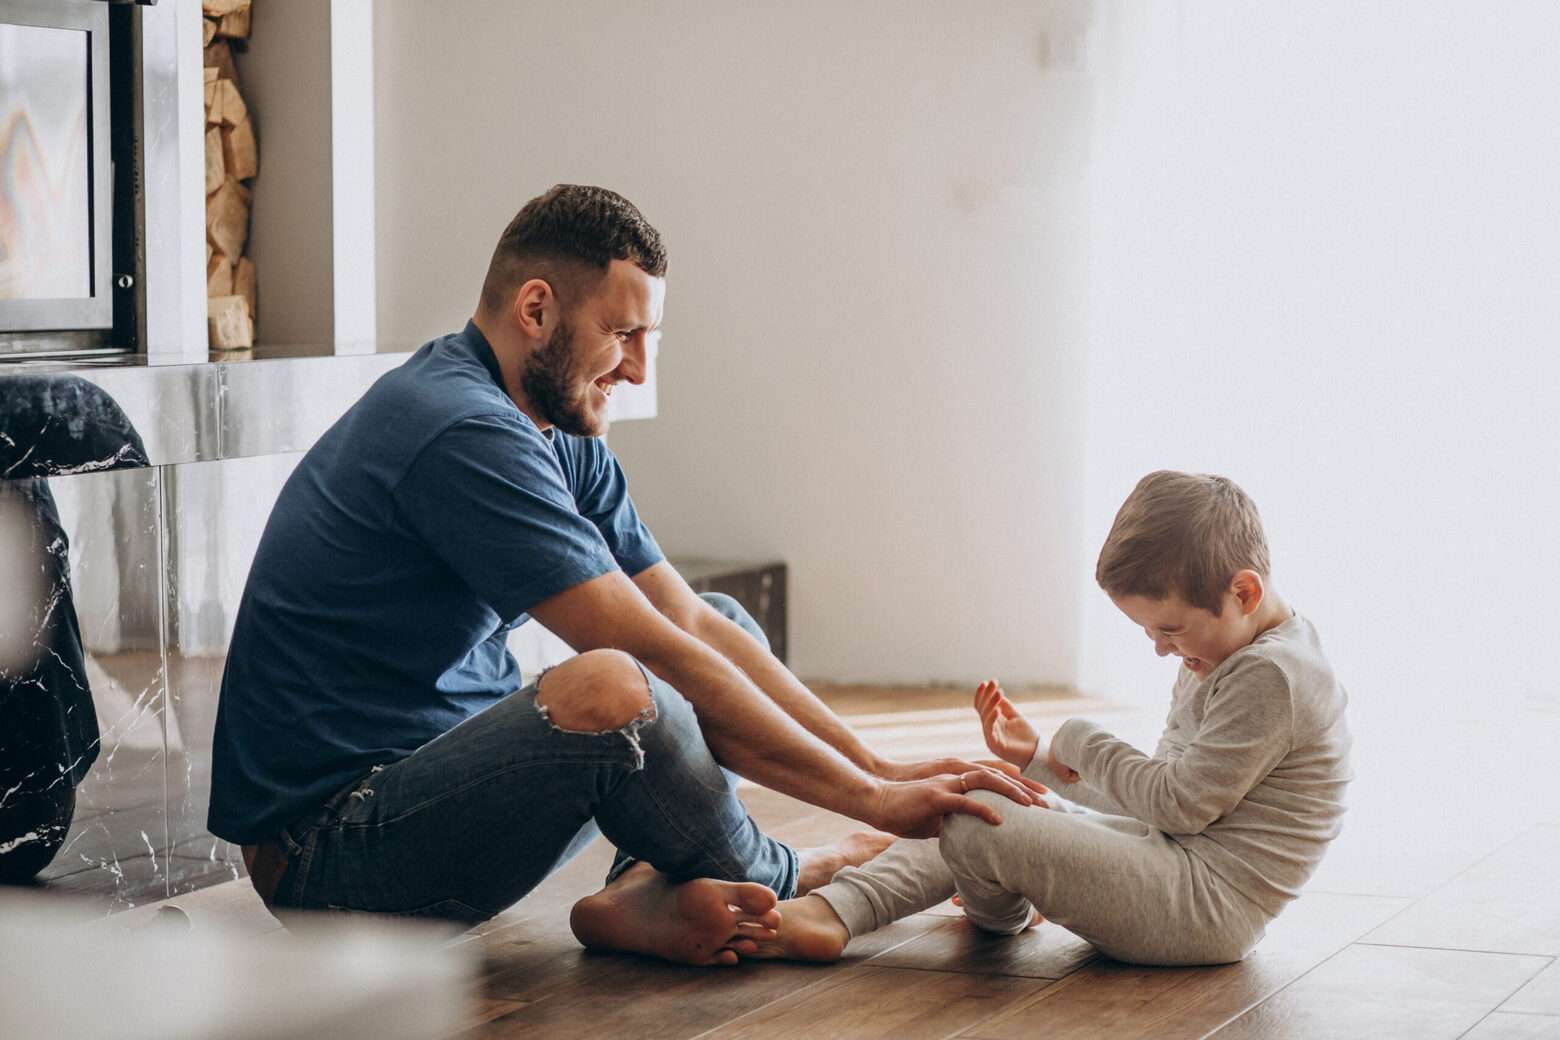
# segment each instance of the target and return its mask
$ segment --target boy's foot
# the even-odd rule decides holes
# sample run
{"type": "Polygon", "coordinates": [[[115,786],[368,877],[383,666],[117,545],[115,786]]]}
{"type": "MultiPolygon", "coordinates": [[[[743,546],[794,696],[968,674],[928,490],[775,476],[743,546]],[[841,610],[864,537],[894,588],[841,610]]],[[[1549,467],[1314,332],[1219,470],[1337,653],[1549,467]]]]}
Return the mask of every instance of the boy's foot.
{"type": "MultiPolygon", "coordinates": [[[[1046,920],[1038,910],[1033,910],[1031,919],[1024,930],[1030,930],[1044,924],[1046,920]]],[[[963,903],[962,898],[956,894],[951,897],[951,902],[958,907],[963,908],[963,903]]]]}
{"type": "Polygon", "coordinates": [[[782,922],[773,938],[756,940],[754,952],[745,955],[761,959],[783,959],[830,962],[839,960],[850,938],[848,930],[829,903],[820,896],[811,895],[782,902],[779,907],[782,922]]]}
{"type": "Polygon", "coordinates": [[[865,831],[851,834],[830,845],[798,850],[799,871],[798,876],[797,895],[802,896],[829,883],[837,872],[847,866],[860,866],[883,852],[895,839],[893,835],[875,831],[865,831]]]}
{"type": "Polygon", "coordinates": [[[726,882],[703,878],[675,885],[647,864],[638,863],[601,891],[574,904],[569,922],[577,939],[588,948],[633,952],[694,965],[733,965],[739,954],[752,954],[758,942],[773,940],[779,921],[774,893],[762,884],[726,882]]]}

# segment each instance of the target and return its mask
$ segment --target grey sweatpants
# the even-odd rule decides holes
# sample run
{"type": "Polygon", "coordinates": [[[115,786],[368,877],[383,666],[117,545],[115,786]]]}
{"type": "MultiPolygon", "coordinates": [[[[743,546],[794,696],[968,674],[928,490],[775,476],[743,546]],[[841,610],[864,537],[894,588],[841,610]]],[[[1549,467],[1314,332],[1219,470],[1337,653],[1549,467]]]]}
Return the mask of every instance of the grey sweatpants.
{"type": "Polygon", "coordinates": [[[1240,961],[1261,938],[1271,917],[1166,834],[1132,818],[1019,806],[987,791],[973,795],[997,807],[1004,822],[995,827],[968,815],[947,816],[940,839],[902,840],[862,867],[842,870],[829,885],[814,891],[829,903],[854,937],[940,903],[958,891],[972,924],[1005,935],[1025,929],[1034,909],[1117,960],[1150,965],[1195,965],[1240,961]]]}

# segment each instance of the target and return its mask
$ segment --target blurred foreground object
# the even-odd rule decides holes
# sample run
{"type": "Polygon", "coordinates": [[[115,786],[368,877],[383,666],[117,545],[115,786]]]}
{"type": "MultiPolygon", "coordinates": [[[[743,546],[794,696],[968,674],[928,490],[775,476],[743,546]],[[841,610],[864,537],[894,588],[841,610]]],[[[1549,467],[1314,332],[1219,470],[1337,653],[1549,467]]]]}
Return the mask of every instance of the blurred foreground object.
{"type": "Polygon", "coordinates": [[[173,913],[119,924],[114,917],[103,920],[88,907],[40,894],[18,893],[0,899],[0,1037],[113,1037],[117,1040],[220,1036],[228,1040],[276,1040],[295,1037],[369,1038],[427,1038],[451,1035],[467,1024],[475,967],[466,945],[443,946],[444,932],[417,925],[324,916],[262,939],[210,923],[172,928],[173,913]]]}

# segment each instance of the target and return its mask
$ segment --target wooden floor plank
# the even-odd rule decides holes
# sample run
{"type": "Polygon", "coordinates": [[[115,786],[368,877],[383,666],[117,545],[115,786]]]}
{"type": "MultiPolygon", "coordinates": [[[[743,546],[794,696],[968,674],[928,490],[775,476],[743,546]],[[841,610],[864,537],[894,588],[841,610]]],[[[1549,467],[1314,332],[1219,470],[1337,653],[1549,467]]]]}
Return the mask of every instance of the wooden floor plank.
{"type": "Polygon", "coordinates": [[[1520,1014],[1497,1012],[1487,1017],[1465,1035],[1463,1040],[1560,1040],[1560,1016],[1520,1014]]]}
{"type": "Polygon", "coordinates": [[[872,965],[1049,979],[1062,979],[1095,957],[1094,947],[1057,925],[1044,924],[1015,936],[997,936],[978,930],[961,916],[945,920],[941,926],[875,957],[872,965]]]}
{"type": "Polygon", "coordinates": [[[1560,1016],[1560,960],[1556,960],[1502,1006],[1501,1011],[1560,1016]]]}
{"type": "Polygon", "coordinates": [[[1454,1040],[1477,1024],[1549,963],[1541,957],[1357,944],[1345,949],[1284,990],[1266,1000],[1214,1034],[1220,1040],[1303,1038],[1310,1040],[1369,1037],[1375,1040],[1454,1040]]]}
{"type": "Polygon", "coordinates": [[[565,1035],[651,1037],[682,1040],[716,1028],[744,1014],[831,981],[877,951],[908,940],[941,922],[936,918],[910,918],[871,937],[873,943],[838,966],[755,961],[727,969],[681,967],[647,958],[589,953],[580,949],[560,922],[539,920],[518,923],[511,932],[494,934],[486,940],[483,991],[487,1004],[477,1012],[472,1037],[543,1037],[565,1035]]]}
{"type": "Polygon", "coordinates": [[[683,967],[646,958],[592,953],[582,949],[568,929],[566,906],[561,910],[542,902],[530,916],[513,916],[504,926],[481,936],[483,1006],[474,1011],[472,1036],[525,1037],[577,1033],[586,1020],[592,1035],[685,1038],[709,1030],[746,1012],[831,978],[833,974],[944,924],[946,919],[923,914],[896,923],[856,943],[842,966],[755,962],[728,969],[683,967]]]}
{"type": "Polygon", "coordinates": [[[1202,968],[1142,968],[1101,958],[1090,963],[1039,996],[1032,1006],[1020,1007],[967,1035],[985,1040],[1014,1040],[1040,1032],[1055,1040],[1109,1036],[1115,1040],[1197,1038],[1231,1020],[1278,991],[1406,905],[1403,900],[1318,893],[1302,897],[1274,922],[1259,947],[1241,964],[1202,968]]]}
{"type": "Polygon", "coordinates": [[[1526,831],[1367,937],[1371,943],[1560,956],[1560,885],[1554,884],[1560,859],[1560,824],[1543,823],[1526,831]]]}
{"type": "Polygon", "coordinates": [[[678,966],[638,957],[594,955],[577,950],[561,952],[556,961],[532,959],[526,970],[510,970],[487,981],[486,999],[506,1005],[468,1035],[476,1037],[546,1037],[592,1035],[684,1040],[710,1030],[742,1014],[830,977],[831,969],[799,964],[744,965],[729,969],[707,969],[678,966]]]}
{"type": "MultiPolygon", "coordinates": [[[[1053,925],[1009,940],[980,936],[948,902],[855,941],[840,965],[750,964],[727,970],[685,968],[638,957],[590,954],[579,947],[566,925],[572,902],[600,888],[613,851],[600,840],[521,902],[464,937],[482,956],[482,993],[470,1011],[471,1037],[622,1036],[666,1038],[787,1036],[912,1038],[951,1035],[994,1040],[1019,1036],[1140,1038],[1333,1036],[1455,1036],[1466,1030],[1471,1040],[1560,1040],[1560,894],[1553,885],[1554,863],[1560,862],[1560,822],[1527,806],[1454,829],[1436,825],[1444,803],[1415,808],[1402,789],[1425,783],[1414,761],[1386,761],[1377,756],[1363,762],[1344,836],[1303,898],[1286,912],[1254,954],[1240,965],[1193,969],[1140,969],[1093,957],[1090,947],[1053,925]]],[[[818,690],[877,749],[900,759],[942,754],[983,755],[968,691],[873,687],[818,690]]],[[[862,826],[846,818],[744,783],[740,793],[764,831],[798,848],[830,842],[862,826]]],[[[236,926],[262,944],[288,939],[242,880],[167,901],[186,913],[191,927],[236,926]]],[[[1141,746],[1152,743],[1161,714],[1046,689],[1015,694],[1044,731],[1075,714],[1095,718],[1141,746]]],[[[118,915],[117,927],[152,926],[160,905],[118,915]]]]}
{"type": "MultiPolygon", "coordinates": [[[[814,691],[872,747],[901,760],[929,759],[953,755],[973,760],[991,758],[981,736],[978,718],[972,707],[973,689],[859,687],[813,684],[814,691]]],[[[1034,688],[1007,691],[1021,711],[1041,730],[1052,731],[1068,718],[1083,715],[1101,723],[1126,740],[1151,747],[1163,715],[1160,709],[1150,711],[1096,697],[1086,697],[1058,688],[1034,688]]]]}
{"type": "Polygon", "coordinates": [[[809,1036],[856,1040],[887,1038],[894,1040],[939,1040],[994,1016],[1016,1002],[1025,1001],[1049,984],[1046,980],[879,967],[867,964],[838,970],[829,982],[755,1010],[709,1033],[707,1040],[752,1040],[809,1036]]]}

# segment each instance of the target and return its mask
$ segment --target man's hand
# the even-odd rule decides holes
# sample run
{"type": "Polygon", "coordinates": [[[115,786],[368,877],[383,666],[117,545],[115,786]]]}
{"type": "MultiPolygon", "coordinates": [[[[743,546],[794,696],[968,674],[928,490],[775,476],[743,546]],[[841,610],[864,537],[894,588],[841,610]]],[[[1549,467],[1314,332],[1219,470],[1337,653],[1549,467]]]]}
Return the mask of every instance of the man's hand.
{"type": "Polygon", "coordinates": [[[998,683],[993,680],[980,684],[975,693],[974,705],[980,717],[984,737],[988,748],[1000,758],[1021,769],[1030,763],[1038,749],[1038,734],[1028,720],[1023,717],[1005,695],[998,683]]]}
{"type": "Polygon", "coordinates": [[[902,762],[880,759],[875,762],[870,771],[879,778],[892,781],[913,781],[939,776],[964,774],[977,770],[990,770],[1012,779],[1036,793],[1043,794],[1049,790],[1043,784],[1022,776],[1017,767],[1004,761],[986,760],[971,762],[962,759],[950,757],[917,762],[902,762]]]}
{"type": "Polygon", "coordinates": [[[943,816],[952,813],[962,813],[975,816],[992,825],[1001,825],[1001,816],[995,809],[968,796],[977,789],[994,791],[1023,806],[1045,804],[1023,784],[995,770],[976,767],[959,775],[934,777],[918,781],[882,783],[877,796],[877,809],[867,821],[878,828],[905,838],[930,838],[940,834],[943,816]]]}

